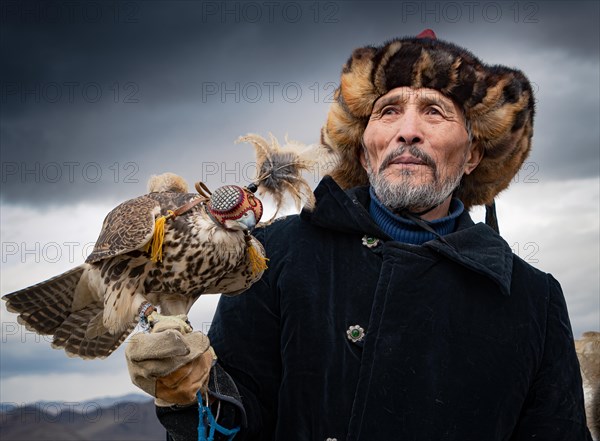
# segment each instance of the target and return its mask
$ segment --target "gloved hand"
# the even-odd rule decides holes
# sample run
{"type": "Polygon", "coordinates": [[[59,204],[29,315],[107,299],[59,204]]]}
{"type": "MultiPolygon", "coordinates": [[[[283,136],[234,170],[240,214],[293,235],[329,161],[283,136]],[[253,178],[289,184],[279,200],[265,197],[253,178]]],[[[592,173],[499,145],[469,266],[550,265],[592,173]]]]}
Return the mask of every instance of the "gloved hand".
{"type": "Polygon", "coordinates": [[[208,337],[200,332],[189,332],[183,327],[169,321],[159,321],[154,326],[151,334],[141,333],[132,336],[126,349],[126,357],[129,373],[132,381],[135,385],[156,398],[155,402],[157,406],[169,406],[175,404],[183,405],[192,404],[197,401],[196,394],[200,389],[204,394],[207,387],[211,366],[216,362],[216,356],[211,346],[208,337]]]}

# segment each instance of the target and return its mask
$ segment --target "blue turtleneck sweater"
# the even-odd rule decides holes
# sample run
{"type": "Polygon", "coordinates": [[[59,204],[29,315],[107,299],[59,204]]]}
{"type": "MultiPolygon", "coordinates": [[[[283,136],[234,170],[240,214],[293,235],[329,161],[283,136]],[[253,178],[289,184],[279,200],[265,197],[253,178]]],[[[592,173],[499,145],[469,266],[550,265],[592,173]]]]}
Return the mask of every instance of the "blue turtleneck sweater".
{"type": "MultiPolygon", "coordinates": [[[[432,233],[427,231],[409,219],[399,216],[393,213],[378,200],[371,186],[370,191],[371,200],[369,210],[372,217],[382,230],[395,240],[405,243],[420,245],[437,237],[432,233]]],[[[460,200],[453,198],[450,205],[450,215],[427,223],[439,234],[443,236],[454,231],[457,218],[461,215],[464,210],[464,206],[460,200]]]]}

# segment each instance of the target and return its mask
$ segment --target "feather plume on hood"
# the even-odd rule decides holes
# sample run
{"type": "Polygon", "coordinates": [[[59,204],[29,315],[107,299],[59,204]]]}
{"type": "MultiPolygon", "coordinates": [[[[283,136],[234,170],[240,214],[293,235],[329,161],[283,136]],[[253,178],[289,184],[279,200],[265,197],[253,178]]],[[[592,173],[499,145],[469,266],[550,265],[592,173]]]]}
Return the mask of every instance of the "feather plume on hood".
{"type": "Polygon", "coordinates": [[[289,193],[298,211],[303,206],[310,209],[314,206],[314,198],[311,187],[302,175],[304,171],[320,176],[328,173],[337,162],[337,153],[319,144],[306,145],[302,143],[285,138],[285,145],[281,146],[275,136],[270,132],[268,140],[259,135],[250,133],[237,139],[236,143],[247,142],[254,146],[256,158],[257,175],[254,181],[261,196],[267,194],[273,198],[276,206],[275,212],[267,224],[273,221],[284,204],[284,196],[289,193]]]}

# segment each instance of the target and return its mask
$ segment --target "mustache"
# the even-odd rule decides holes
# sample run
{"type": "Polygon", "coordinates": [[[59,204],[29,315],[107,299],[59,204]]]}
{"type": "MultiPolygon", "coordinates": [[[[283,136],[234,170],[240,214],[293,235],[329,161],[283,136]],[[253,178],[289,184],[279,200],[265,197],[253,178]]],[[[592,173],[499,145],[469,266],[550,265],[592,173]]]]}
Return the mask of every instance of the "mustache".
{"type": "Polygon", "coordinates": [[[379,173],[383,172],[395,159],[403,154],[408,151],[410,155],[424,162],[424,164],[432,168],[433,172],[437,174],[437,166],[434,160],[426,153],[421,150],[417,147],[413,145],[401,145],[388,154],[384,159],[379,169],[379,173]]]}

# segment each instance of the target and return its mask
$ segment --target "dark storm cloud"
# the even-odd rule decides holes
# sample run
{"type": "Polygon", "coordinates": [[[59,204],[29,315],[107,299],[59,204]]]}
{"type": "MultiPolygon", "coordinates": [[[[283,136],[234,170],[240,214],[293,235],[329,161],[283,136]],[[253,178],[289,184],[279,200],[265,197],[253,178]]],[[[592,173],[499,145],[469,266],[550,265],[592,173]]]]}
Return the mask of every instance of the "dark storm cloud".
{"type": "MultiPolygon", "coordinates": [[[[539,11],[539,29],[530,36],[523,35],[524,40],[533,43],[539,47],[550,46],[561,49],[579,57],[598,60],[598,53],[600,46],[598,18],[600,14],[600,3],[594,0],[574,1],[573,2],[553,1],[532,2],[535,6],[527,11],[530,15],[534,9],[539,11]]],[[[521,18],[526,15],[522,13],[521,18]]]]}
{"type": "Polygon", "coordinates": [[[549,180],[598,174],[597,125],[597,85],[576,84],[567,97],[549,93],[544,71],[572,70],[584,62],[598,76],[598,2],[158,2],[42,2],[9,2],[2,2],[2,48],[0,129],[2,202],[42,204],[129,197],[143,192],[148,175],[166,170],[176,171],[191,181],[204,177],[213,186],[225,180],[242,182],[249,178],[240,171],[253,158],[249,147],[233,146],[233,139],[248,132],[286,134],[305,142],[315,142],[342,65],[356,46],[379,43],[396,36],[413,35],[430,26],[442,37],[468,47],[486,62],[495,63],[514,53],[514,66],[542,67],[536,79],[546,100],[539,103],[535,138],[543,140],[544,149],[534,149],[535,161],[542,161],[549,180]],[[565,167],[555,133],[575,133],[569,168],[565,167]],[[231,170],[240,169],[237,177],[202,173],[224,164],[231,170]],[[552,61],[535,58],[542,53],[558,54],[552,61]],[[586,101],[576,99],[583,96],[592,98],[586,101]]]}

